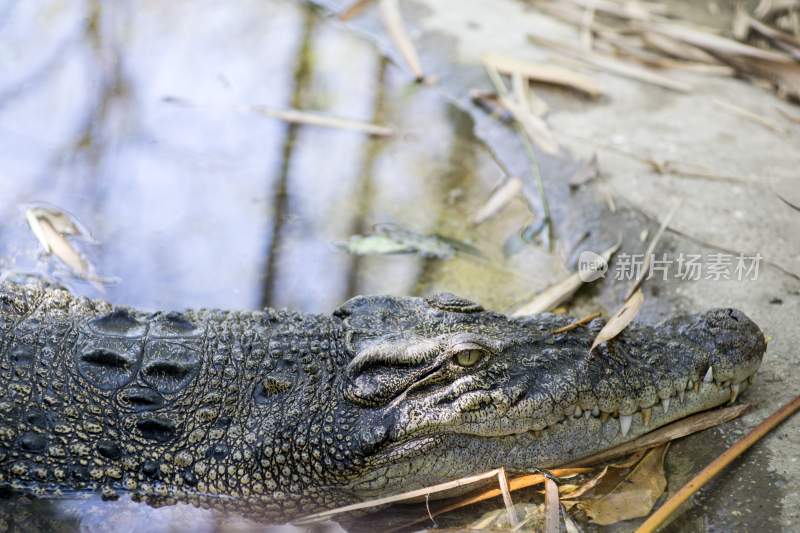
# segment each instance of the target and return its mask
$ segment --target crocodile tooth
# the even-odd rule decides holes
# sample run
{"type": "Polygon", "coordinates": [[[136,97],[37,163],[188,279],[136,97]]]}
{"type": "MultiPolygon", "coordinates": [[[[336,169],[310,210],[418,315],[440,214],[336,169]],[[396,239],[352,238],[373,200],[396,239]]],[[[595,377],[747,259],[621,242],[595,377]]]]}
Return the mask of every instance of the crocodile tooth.
{"type": "Polygon", "coordinates": [[[542,431],[540,430],[532,430],[531,432],[534,436],[536,438],[540,438],[542,433],[542,431]]]}
{"type": "Polygon", "coordinates": [[[685,394],[685,390],[683,390],[679,392],[679,399],[680,403],[682,403],[684,402],[685,394]]]}
{"type": "Polygon", "coordinates": [[[741,384],[737,383],[731,385],[731,392],[730,403],[734,403],[736,400],[738,396],[740,389],[740,385],[741,384]]]}
{"type": "Polygon", "coordinates": [[[580,407],[576,405],[575,410],[573,416],[576,418],[580,417],[582,415],[582,411],[580,407]]]}
{"type": "Polygon", "coordinates": [[[623,436],[627,436],[631,426],[632,420],[632,415],[620,415],[620,424],[621,432],[623,436]]]}
{"type": "Polygon", "coordinates": [[[711,383],[713,380],[713,367],[711,366],[710,365],[703,379],[704,384],[705,383],[711,383]]]}
{"type": "Polygon", "coordinates": [[[610,416],[609,413],[604,411],[604,412],[601,413],[600,417],[602,422],[606,422],[610,416]]]}
{"type": "Polygon", "coordinates": [[[667,413],[669,409],[670,405],[670,398],[666,398],[661,400],[662,408],[665,414],[666,413],[667,413]]]}
{"type": "Polygon", "coordinates": [[[592,415],[592,411],[588,410],[587,410],[583,412],[583,417],[586,419],[590,418],[592,415]]]}
{"type": "Polygon", "coordinates": [[[694,382],[693,387],[693,391],[696,393],[698,393],[700,388],[700,382],[699,380],[696,382],[694,382]]]}
{"type": "Polygon", "coordinates": [[[652,414],[652,408],[646,408],[641,410],[642,412],[642,417],[643,423],[645,426],[649,426],[651,420],[652,414]]]}
{"type": "Polygon", "coordinates": [[[591,413],[592,415],[592,416],[596,417],[600,415],[600,411],[598,406],[596,404],[592,409],[591,413]]]}

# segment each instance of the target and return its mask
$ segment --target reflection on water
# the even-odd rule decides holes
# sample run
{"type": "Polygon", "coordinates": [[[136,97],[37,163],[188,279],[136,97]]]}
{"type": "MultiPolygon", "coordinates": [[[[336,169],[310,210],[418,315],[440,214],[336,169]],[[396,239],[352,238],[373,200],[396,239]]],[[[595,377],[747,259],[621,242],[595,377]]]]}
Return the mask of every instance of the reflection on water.
{"type": "MultiPolygon", "coordinates": [[[[414,85],[408,74],[388,63],[367,41],[350,34],[302,4],[286,1],[193,2],[45,0],[0,2],[0,251],[2,270],[44,271],[63,279],[54,260],[38,257],[39,245],[25,224],[21,205],[43,201],[68,210],[91,229],[100,245],[83,247],[100,275],[118,278],[104,296],[114,302],[150,308],[281,306],[326,313],[351,295],[362,293],[420,294],[440,289],[453,290],[500,309],[541,287],[527,279],[536,250],[502,259],[501,242],[527,219],[525,206],[516,204],[504,219],[471,229],[467,222],[502,174],[488,152],[473,138],[471,119],[448,104],[432,89],[414,85]],[[414,255],[351,257],[332,243],[369,232],[378,223],[394,223],[419,233],[444,235],[471,243],[486,253],[487,258],[456,257],[446,261],[427,260],[414,255]],[[278,108],[301,108],[393,126],[398,134],[387,141],[352,132],[288,124],[240,109],[255,104],[278,108]],[[197,104],[183,107],[167,101],[172,96],[197,104]]],[[[154,510],[123,499],[116,503],[58,502],[55,512],[77,517],[85,529],[96,530],[113,517],[120,531],[217,530],[217,518],[185,506],[154,510]]],[[[69,285],[81,294],[100,296],[91,285],[67,279],[69,285]]]]}

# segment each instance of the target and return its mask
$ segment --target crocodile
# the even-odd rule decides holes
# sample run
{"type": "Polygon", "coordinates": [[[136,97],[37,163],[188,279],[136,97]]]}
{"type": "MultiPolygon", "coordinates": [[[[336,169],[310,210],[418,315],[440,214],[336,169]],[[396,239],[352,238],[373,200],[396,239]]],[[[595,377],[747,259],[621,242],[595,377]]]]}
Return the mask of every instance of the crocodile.
{"type": "Polygon", "coordinates": [[[182,502],[236,513],[261,521],[283,521],[350,503],[450,480],[502,466],[513,472],[552,467],[625,442],[676,419],[734,400],[753,381],[766,347],[761,330],[739,310],[720,309],[674,318],[655,326],[633,323],[615,338],[591,350],[592,341],[606,322],[599,318],[576,328],[568,316],[549,314],[512,318],[446,292],[427,297],[355,296],[327,316],[282,310],[147,312],[74,295],[64,288],[26,277],[0,283],[0,485],[9,493],[45,497],[98,493],[110,500],[124,494],[156,506],[182,502]]]}

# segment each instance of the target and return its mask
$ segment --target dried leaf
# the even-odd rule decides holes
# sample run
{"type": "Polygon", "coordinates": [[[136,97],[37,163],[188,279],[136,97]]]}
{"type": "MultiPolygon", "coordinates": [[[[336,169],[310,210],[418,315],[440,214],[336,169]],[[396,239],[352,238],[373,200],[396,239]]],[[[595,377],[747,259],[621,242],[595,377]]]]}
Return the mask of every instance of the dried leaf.
{"type": "Polygon", "coordinates": [[[635,468],[608,493],[595,498],[584,500],[578,503],[578,507],[585,512],[592,522],[602,525],[609,525],[620,521],[647,515],[666,488],[666,480],[663,465],[668,444],[649,450],[635,468]]]}
{"type": "Polygon", "coordinates": [[[682,25],[669,23],[647,25],[648,30],[664,35],[714,53],[726,56],[732,56],[784,63],[791,63],[792,59],[784,54],[755,47],[711,33],[682,25]]]}
{"type": "Polygon", "coordinates": [[[636,65],[618,60],[614,58],[594,53],[588,53],[584,50],[542,37],[528,34],[528,39],[535,45],[543,46],[598,69],[614,74],[679,92],[689,92],[692,88],[689,84],[652,72],[636,65]]]}
{"type": "MultiPolygon", "coordinates": [[[[512,316],[520,316],[539,313],[551,310],[567,300],[581,287],[584,282],[580,273],[576,272],[558,283],[549,287],[540,293],[530,302],[512,313],[512,316]]],[[[619,242],[602,253],[601,256],[604,260],[607,263],[620,246],[619,242]]]]}
{"type": "Polygon", "coordinates": [[[571,330],[576,328],[587,324],[596,318],[600,317],[601,313],[597,311],[590,314],[563,327],[557,329],[552,332],[554,334],[560,334],[571,330]]]}
{"type": "Polygon", "coordinates": [[[506,207],[510,201],[522,191],[523,183],[521,179],[517,177],[512,177],[508,179],[494,191],[492,193],[487,201],[474,215],[472,219],[472,223],[477,225],[482,223],[496,215],[506,207]]]}
{"type": "Polygon", "coordinates": [[[556,155],[559,151],[559,144],[550,128],[542,118],[530,112],[526,111],[524,107],[518,103],[507,98],[501,96],[500,101],[503,106],[511,112],[515,119],[522,127],[529,138],[545,152],[556,155]]]}
{"type": "Polygon", "coordinates": [[[703,50],[696,47],[674,39],[664,35],[645,30],[640,33],[645,45],[651,49],[672,57],[697,63],[705,63],[714,64],[719,62],[713,56],[703,50]]]}
{"type": "Polygon", "coordinates": [[[593,97],[598,97],[602,95],[603,91],[599,84],[587,76],[558,65],[544,64],[530,62],[494,53],[484,56],[484,63],[493,66],[498,72],[511,76],[516,73],[529,80],[568,87],[593,97]]]}
{"type": "Polygon", "coordinates": [[[380,0],[380,11],[385,26],[390,36],[415,77],[417,81],[423,81],[425,77],[416,49],[413,44],[404,25],[397,0],[380,0]]]}
{"type": "Polygon", "coordinates": [[[416,253],[423,257],[437,259],[449,259],[459,254],[463,254],[478,257],[483,257],[482,253],[472,245],[447,237],[439,235],[425,235],[414,232],[393,224],[377,224],[375,228],[375,232],[370,235],[352,235],[347,242],[337,243],[337,246],[354,255],[374,255],[393,254],[416,253]]]}
{"type": "Polygon", "coordinates": [[[255,112],[281,120],[292,123],[348,130],[364,132],[370,135],[382,137],[392,136],[394,132],[393,128],[356,120],[309,112],[291,109],[275,109],[263,106],[251,106],[248,108],[255,112]]]}
{"type": "MultiPolygon", "coordinates": [[[[394,130],[390,127],[352,119],[293,109],[279,109],[261,105],[238,105],[233,107],[225,108],[233,112],[254,113],[291,123],[363,132],[370,135],[385,137],[394,135],[394,130]]],[[[214,107],[212,106],[202,106],[184,98],[171,95],[162,97],[162,102],[183,107],[214,107]]]]}
{"type": "Polygon", "coordinates": [[[382,255],[395,254],[414,253],[416,250],[410,245],[397,241],[386,235],[374,235],[352,235],[347,242],[337,243],[337,246],[354,255],[382,255]]]}
{"type": "Polygon", "coordinates": [[[42,246],[45,253],[54,255],[77,276],[88,281],[100,292],[105,292],[105,287],[101,284],[106,281],[95,275],[93,266],[67,237],[74,236],[91,239],[87,231],[70,215],[65,212],[53,207],[39,206],[28,208],[25,213],[28,224],[42,246]]]}
{"type": "Polygon", "coordinates": [[[640,289],[637,289],[635,293],[625,302],[623,306],[605,325],[598,334],[591,346],[590,353],[597,346],[614,338],[631,323],[638,313],[644,301],[644,295],[640,289]]]}
{"type": "Polygon", "coordinates": [[[497,474],[498,482],[502,495],[507,514],[508,521],[510,525],[515,526],[519,523],[516,513],[514,509],[514,505],[510,494],[507,477],[504,468],[500,467],[497,474]]]}
{"type": "Polygon", "coordinates": [[[545,485],[545,520],[544,533],[559,533],[560,529],[560,505],[558,488],[555,482],[550,478],[546,478],[544,483],[545,485]]]}
{"type": "Polygon", "coordinates": [[[740,72],[754,78],[766,80],[773,86],[780,97],[797,101],[800,101],[800,64],[794,63],[789,64],[781,62],[761,60],[752,60],[748,58],[726,58],[726,60],[740,72]]]}

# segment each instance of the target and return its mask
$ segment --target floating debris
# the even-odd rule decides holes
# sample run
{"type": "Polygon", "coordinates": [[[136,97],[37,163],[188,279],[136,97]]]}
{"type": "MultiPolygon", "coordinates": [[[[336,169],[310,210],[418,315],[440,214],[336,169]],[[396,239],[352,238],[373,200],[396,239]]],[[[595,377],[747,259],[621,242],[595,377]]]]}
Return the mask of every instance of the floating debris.
{"type": "MultiPolygon", "coordinates": [[[[281,109],[260,105],[240,105],[230,108],[231,112],[255,113],[290,123],[362,132],[371,135],[379,137],[386,137],[394,135],[395,131],[392,127],[346,118],[294,109],[281,109]]],[[[167,95],[162,98],[162,102],[183,107],[201,107],[201,105],[177,96],[167,95]]]]}
{"type": "Polygon", "coordinates": [[[425,258],[442,259],[450,259],[460,254],[478,257],[483,257],[482,253],[472,245],[447,237],[435,234],[427,235],[416,233],[393,224],[379,224],[374,227],[374,233],[370,235],[354,235],[346,242],[336,244],[353,255],[377,255],[415,253],[425,258]]]}
{"type": "Polygon", "coordinates": [[[26,209],[25,214],[26,219],[32,231],[41,245],[45,254],[57,257],[64,265],[68,267],[72,274],[91,283],[99,292],[106,292],[103,283],[109,282],[96,275],[92,265],[67,237],[72,237],[95,243],[90,233],[70,214],[54,206],[36,205],[26,209]]]}

